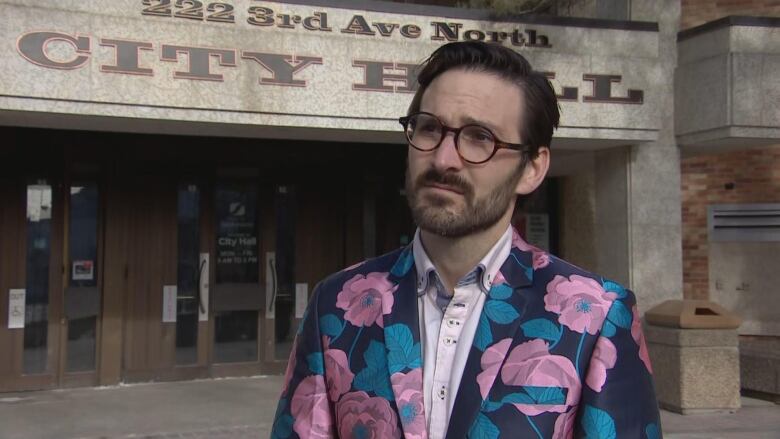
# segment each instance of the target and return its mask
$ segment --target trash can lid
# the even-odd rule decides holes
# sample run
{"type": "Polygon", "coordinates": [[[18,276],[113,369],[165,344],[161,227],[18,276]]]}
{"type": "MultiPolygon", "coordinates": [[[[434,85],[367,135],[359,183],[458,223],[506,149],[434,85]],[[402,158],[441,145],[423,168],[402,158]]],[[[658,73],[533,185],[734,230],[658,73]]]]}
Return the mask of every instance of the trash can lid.
{"type": "Polygon", "coordinates": [[[645,312],[645,321],[650,324],[659,326],[692,329],[737,329],[741,323],[741,319],[733,313],[716,303],[706,300],[668,300],[645,312]]]}

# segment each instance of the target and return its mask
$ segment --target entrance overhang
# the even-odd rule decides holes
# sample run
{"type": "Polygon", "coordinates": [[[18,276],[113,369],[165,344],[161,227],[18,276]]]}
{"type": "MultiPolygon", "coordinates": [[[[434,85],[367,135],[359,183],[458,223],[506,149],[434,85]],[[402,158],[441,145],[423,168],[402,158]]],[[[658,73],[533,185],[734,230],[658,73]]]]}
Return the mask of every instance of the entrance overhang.
{"type": "Polygon", "coordinates": [[[681,32],[678,36],[678,66],[675,77],[675,116],[677,141],[685,155],[745,149],[780,143],[780,77],[777,73],[780,69],[780,18],[730,16],[681,32]]]}

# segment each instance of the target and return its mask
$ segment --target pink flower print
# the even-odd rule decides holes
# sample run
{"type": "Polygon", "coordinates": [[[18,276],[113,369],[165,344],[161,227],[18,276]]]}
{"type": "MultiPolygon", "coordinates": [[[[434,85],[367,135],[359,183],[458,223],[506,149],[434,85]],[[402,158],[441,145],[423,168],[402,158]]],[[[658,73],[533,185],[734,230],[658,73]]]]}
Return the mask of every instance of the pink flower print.
{"type": "Polygon", "coordinates": [[[286,393],[296,365],[298,337],[295,337],[291,350],[291,352],[285,374],[284,379],[282,391],[282,395],[283,397],[286,393]]]}
{"type": "Polygon", "coordinates": [[[568,412],[562,413],[557,418],[554,425],[553,438],[558,439],[572,439],[574,430],[576,416],[577,412],[576,408],[571,408],[568,412]]]}
{"type": "Polygon", "coordinates": [[[386,399],[379,397],[369,397],[364,391],[346,393],[336,405],[339,438],[369,438],[373,439],[400,438],[400,433],[397,423],[397,416],[386,399]]]}
{"type": "Polygon", "coordinates": [[[567,407],[576,405],[579,400],[581,386],[574,366],[569,358],[562,356],[550,354],[545,341],[541,339],[535,339],[519,345],[512,349],[501,371],[501,379],[507,385],[518,386],[559,387],[568,390],[565,405],[521,404],[513,404],[519,411],[529,416],[533,416],[546,412],[554,412],[563,413],[567,407]]]}
{"type": "Polygon", "coordinates": [[[558,321],[572,330],[581,333],[585,332],[595,335],[600,329],[612,303],[618,296],[614,293],[605,291],[599,282],[593,279],[578,275],[573,275],[569,278],[557,274],[554,279],[547,285],[547,293],[544,298],[546,310],[559,314],[558,321]]]}
{"type": "Polygon", "coordinates": [[[350,369],[345,352],[337,349],[328,349],[324,351],[324,365],[329,398],[334,402],[338,401],[339,397],[350,390],[354,378],[354,374],[350,369]]]}
{"type": "Polygon", "coordinates": [[[532,267],[534,270],[546,267],[550,262],[549,254],[543,250],[539,248],[529,244],[522,239],[517,231],[513,229],[512,246],[518,248],[519,250],[532,253],[532,267]]]}
{"type": "Polygon", "coordinates": [[[427,438],[423,395],[422,368],[416,368],[405,374],[400,372],[393,374],[390,378],[394,394],[396,395],[396,402],[401,422],[404,428],[404,435],[406,439],[423,439],[427,438]]]}
{"type": "Polygon", "coordinates": [[[649,373],[652,374],[652,367],[642,329],[641,322],[637,307],[635,304],[632,308],[633,318],[631,329],[632,337],[639,346],[639,356],[645,365],[649,373]]]}
{"type": "Polygon", "coordinates": [[[481,365],[482,371],[477,375],[477,380],[483,400],[486,400],[490,389],[492,386],[499,371],[499,369],[509,349],[512,339],[506,338],[488,347],[482,355],[481,360],[481,365]]]}
{"type": "Polygon", "coordinates": [[[366,275],[358,274],[344,284],[342,291],[338,293],[336,306],[346,311],[345,319],[354,325],[360,327],[369,326],[375,323],[383,327],[382,314],[390,314],[394,301],[393,294],[398,287],[387,278],[388,273],[373,272],[366,275]]]}
{"type": "Polygon", "coordinates": [[[497,271],[493,279],[491,286],[494,285],[507,284],[507,282],[504,276],[501,272],[502,271],[497,271]]]}
{"type": "Polygon", "coordinates": [[[292,398],[291,405],[291,413],[294,418],[293,430],[301,437],[323,439],[333,437],[332,422],[327,398],[325,381],[323,375],[312,375],[303,379],[299,384],[292,398]]]}
{"type": "Polygon", "coordinates": [[[613,343],[606,337],[600,336],[597,340],[591,359],[586,380],[586,384],[592,389],[597,392],[601,392],[603,386],[606,380],[607,374],[607,370],[614,367],[617,357],[616,349],[613,343]]]}

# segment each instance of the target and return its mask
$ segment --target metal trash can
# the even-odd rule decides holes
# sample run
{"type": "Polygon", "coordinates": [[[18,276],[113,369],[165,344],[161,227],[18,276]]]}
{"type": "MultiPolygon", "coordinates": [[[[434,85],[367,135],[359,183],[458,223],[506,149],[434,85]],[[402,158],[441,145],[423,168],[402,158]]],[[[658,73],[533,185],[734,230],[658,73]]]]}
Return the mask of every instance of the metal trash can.
{"type": "Polygon", "coordinates": [[[658,400],[662,408],[682,414],[721,412],[733,412],[740,408],[740,383],[738,337],[736,330],[741,323],[741,319],[718,304],[703,300],[669,300],[658,305],[646,312],[644,317],[645,335],[652,364],[658,400]]]}

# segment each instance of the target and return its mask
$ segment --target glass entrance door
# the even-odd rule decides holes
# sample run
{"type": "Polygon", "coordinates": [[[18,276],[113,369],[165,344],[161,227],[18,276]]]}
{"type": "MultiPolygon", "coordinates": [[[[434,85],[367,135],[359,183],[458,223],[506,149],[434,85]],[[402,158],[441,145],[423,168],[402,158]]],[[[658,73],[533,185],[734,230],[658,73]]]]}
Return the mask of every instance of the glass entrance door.
{"type": "Polygon", "coordinates": [[[287,361],[290,354],[295,334],[296,276],[296,247],[295,243],[296,227],[296,210],[295,185],[277,185],[274,192],[275,242],[275,249],[272,269],[275,277],[270,303],[269,312],[274,319],[274,338],[273,361],[287,361]]]}
{"type": "Polygon", "coordinates": [[[215,191],[216,230],[214,259],[215,275],[212,299],[213,333],[212,363],[221,364],[244,363],[249,371],[259,366],[259,341],[260,313],[263,308],[264,292],[260,282],[260,253],[258,227],[258,191],[255,183],[248,181],[218,184],[215,191]]]}
{"type": "Polygon", "coordinates": [[[95,383],[97,349],[101,304],[100,274],[102,267],[99,261],[99,217],[100,207],[98,186],[95,181],[73,181],[68,187],[66,197],[66,234],[65,247],[66,261],[64,299],[64,324],[65,336],[63,337],[64,351],[61,357],[62,366],[63,385],[91,385],[95,383]]]}

